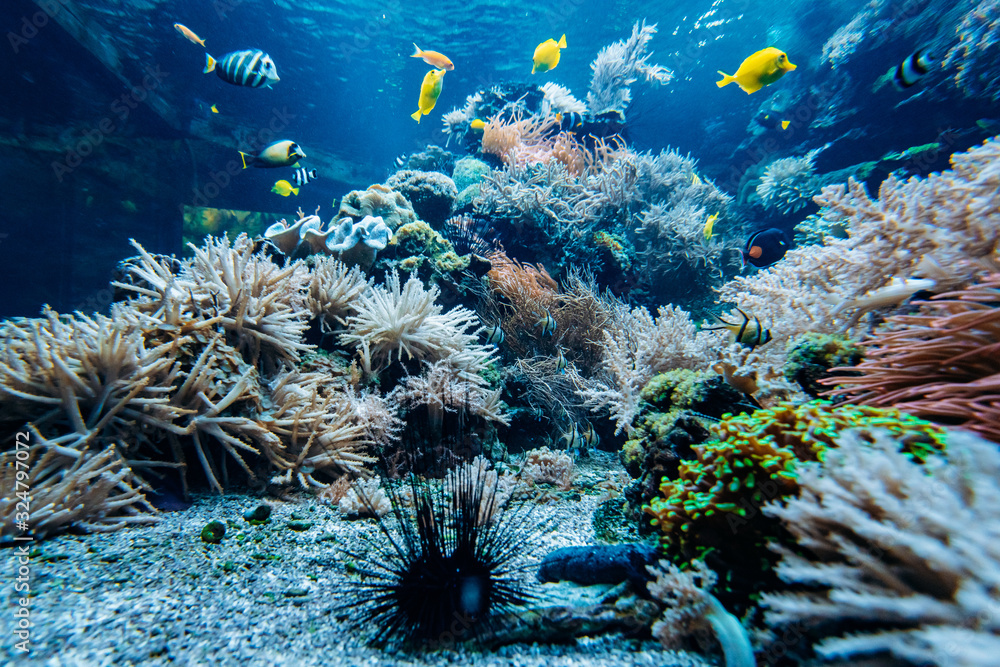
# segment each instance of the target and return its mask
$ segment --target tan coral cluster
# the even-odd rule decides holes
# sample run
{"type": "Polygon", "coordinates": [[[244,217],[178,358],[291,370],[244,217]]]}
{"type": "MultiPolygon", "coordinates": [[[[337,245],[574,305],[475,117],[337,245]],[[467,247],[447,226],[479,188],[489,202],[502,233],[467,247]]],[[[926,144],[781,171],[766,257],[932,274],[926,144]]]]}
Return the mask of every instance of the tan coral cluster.
{"type": "MultiPolygon", "coordinates": [[[[406,352],[446,367],[445,379],[479,391],[473,404],[481,415],[504,421],[503,407],[478,375],[490,362],[490,353],[468,329],[478,324],[470,310],[455,309],[446,313],[434,302],[439,293],[411,279],[402,288],[394,275],[385,287],[373,285],[360,273],[331,258],[318,259],[313,269],[298,259],[278,266],[242,234],[234,240],[210,238],[186,261],[154,256],[137,244],[138,256],[127,261],[127,276],[114,285],[131,298],[113,304],[111,316],[45,312],[41,318],[9,320],[0,325],[0,420],[29,437],[30,485],[37,499],[31,528],[37,537],[71,526],[89,530],[110,529],[151,518],[153,512],[141,493],[175,470],[185,486],[203,477],[208,487],[220,491],[229,485],[235,463],[240,478],[321,490],[340,478],[368,476],[374,447],[393,445],[401,428],[397,404],[378,391],[362,387],[362,367],[371,368],[371,354],[382,364],[406,352]],[[322,321],[328,334],[360,348],[354,357],[319,354],[302,339],[313,318],[322,321]]],[[[5,536],[13,529],[13,503],[0,506],[5,536]]],[[[433,381],[433,371],[414,380],[433,381]]],[[[3,462],[13,462],[14,452],[5,452],[3,462]]]]}

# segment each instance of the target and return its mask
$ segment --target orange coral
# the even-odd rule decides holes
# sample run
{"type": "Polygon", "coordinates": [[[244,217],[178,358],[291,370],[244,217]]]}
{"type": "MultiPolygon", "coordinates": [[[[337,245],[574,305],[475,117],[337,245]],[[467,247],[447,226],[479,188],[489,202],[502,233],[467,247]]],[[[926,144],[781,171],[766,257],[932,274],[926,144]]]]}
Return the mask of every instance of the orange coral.
{"type": "Polygon", "coordinates": [[[830,395],[848,395],[850,401],[875,406],[894,406],[911,414],[961,426],[1000,443],[1000,305],[1000,273],[994,273],[979,283],[958,291],[938,295],[922,304],[922,313],[890,317],[871,339],[860,344],[866,347],[866,360],[858,366],[839,369],[855,372],[855,376],[820,379],[820,383],[839,386],[830,395]]]}

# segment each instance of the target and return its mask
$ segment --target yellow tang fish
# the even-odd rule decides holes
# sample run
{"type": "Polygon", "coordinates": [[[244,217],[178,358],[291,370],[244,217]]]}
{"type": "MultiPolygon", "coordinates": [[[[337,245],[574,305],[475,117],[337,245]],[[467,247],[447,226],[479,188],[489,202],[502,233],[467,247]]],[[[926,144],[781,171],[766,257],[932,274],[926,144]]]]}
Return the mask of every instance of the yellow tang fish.
{"type": "Polygon", "coordinates": [[[428,64],[434,67],[448,71],[454,71],[454,66],[451,60],[444,55],[435,51],[429,51],[421,50],[414,42],[415,52],[409,57],[422,58],[428,64]]]}
{"type": "Polygon", "coordinates": [[[536,72],[544,72],[553,69],[558,65],[560,58],[560,50],[567,46],[564,33],[558,42],[553,39],[549,39],[539,44],[536,48],[533,55],[533,64],[532,75],[536,72]]]}
{"type": "Polygon", "coordinates": [[[194,32],[185,26],[179,23],[172,24],[173,26],[178,32],[191,42],[205,47],[205,43],[203,39],[199,38],[194,32]]]}
{"type": "Polygon", "coordinates": [[[704,227],[704,237],[706,241],[711,239],[713,235],[713,230],[714,224],[718,218],[718,212],[709,216],[704,227]]]}
{"type": "Polygon", "coordinates": [[[477,132],[482,132],[484,129],[486,124],[483,120],[479,119],[474,119],[470,124],[471,129],[477,132]]]}
{"type": "Polygon", "coordinates": [[[446,72],[442,69],[430,70],[425,76],[422,83],[418,103],[418,110],[410,116],[419,123],[422,115],[426,115],[433,110],[443,87],[443,78],[446,72]]]}
{"type": "Polygon", "coordinates": [[[278,194],[284,197],[288,197],[289,195],[294,193],[297,197],[299,193],[299,188],[294,188],[288,180],[278,180],[271,189],[271,192],[278,194]]]}
{"type": "Polygon", "coordinates": [[[734,82],[749,95],[765,86],[775,82],[788,72],[794,70],[797,66],[791,63],[784,52],[774,47],[768,47],[753,54],[744,60],[734,75],[728,75],[721,71],[717,72],[724,78],[716,83],[720,88],[734,82]]]}

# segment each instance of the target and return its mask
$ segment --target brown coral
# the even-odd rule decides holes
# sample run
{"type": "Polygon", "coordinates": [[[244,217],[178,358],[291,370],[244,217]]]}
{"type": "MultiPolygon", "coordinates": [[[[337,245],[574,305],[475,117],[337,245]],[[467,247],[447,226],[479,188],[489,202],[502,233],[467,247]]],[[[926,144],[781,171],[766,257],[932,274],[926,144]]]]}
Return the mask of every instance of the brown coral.
{"type": "Polygon", "coordinates": [[[965,289],[936,296],[923,303],[920,314],[892,316],[870,339],[861,343],[866,349],[866,360],[857,366],[841,369],[853,371],[856,375],[820,380],[823,384],[839,386],[831,395],[847,395],[850,401],[875,406],[894,406],[911,414],[959,425],[1000,443],[1000,305],[1000,273],[996,273],[965,289]]]}

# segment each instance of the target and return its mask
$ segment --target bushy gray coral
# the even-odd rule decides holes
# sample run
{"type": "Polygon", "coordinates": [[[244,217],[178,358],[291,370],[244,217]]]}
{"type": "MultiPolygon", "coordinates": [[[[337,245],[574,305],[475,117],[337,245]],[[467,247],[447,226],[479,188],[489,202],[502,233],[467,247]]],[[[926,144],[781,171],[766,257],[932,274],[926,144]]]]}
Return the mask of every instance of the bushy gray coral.
{"type": "Polygon", "coordinates": [[[414,212],[423,220],[433,225],[441,225],[450,215],[458,193],[455,182],[449,177],[439,172],[427,171],[404,170],[398,172],[389,178],[386,184],[389,188],[402,194],[412,204],[414,212]]]}

